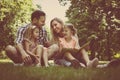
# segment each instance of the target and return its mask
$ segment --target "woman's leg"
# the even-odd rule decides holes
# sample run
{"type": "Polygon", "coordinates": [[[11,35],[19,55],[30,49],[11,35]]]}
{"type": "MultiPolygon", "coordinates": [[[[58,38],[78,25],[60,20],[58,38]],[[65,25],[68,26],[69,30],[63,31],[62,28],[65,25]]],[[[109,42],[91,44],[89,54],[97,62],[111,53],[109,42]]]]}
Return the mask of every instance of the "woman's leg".
{"type": "Polygon", "coordinates": [[[19,54],[17,50],[14,46],[8,45],[5,50],[6,51],[6,55],[15,63],[22,63],[23,61],[20,54],[19,54]]]}
{"type": "Polygon", "coordinates": [[[50,59],[56,54],[58,53],[56,53],[59,49],[59,48],[57,44],[54,44],[52,45],[47,49],[48,53],[48,59],[50,59]]]}
{"type": "Polygon", "coordinates": [[[68,52],[64,53],[64,55],[65,59],[71,62],[71,66],[77,69],[77,68],[82,67],[80,63],[71,53],[68,52]]]}

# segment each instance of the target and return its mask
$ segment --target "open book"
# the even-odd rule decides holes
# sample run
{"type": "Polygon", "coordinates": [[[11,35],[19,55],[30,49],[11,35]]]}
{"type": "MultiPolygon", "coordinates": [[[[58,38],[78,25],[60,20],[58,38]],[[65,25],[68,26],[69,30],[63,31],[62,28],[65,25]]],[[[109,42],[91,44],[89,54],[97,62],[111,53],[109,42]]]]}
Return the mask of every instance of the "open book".
{"type": "Polygon", "coordinates": [[[90,42],[90,41],[86,43],[80,47],[79,51],[80,51],[88,46],[89,46],[90,42]]]}

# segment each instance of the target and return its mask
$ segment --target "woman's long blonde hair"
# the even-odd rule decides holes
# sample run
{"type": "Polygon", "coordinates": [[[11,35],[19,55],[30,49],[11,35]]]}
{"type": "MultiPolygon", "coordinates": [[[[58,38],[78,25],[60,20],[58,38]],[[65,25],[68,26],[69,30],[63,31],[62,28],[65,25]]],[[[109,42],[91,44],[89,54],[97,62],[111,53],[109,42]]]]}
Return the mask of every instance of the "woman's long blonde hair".
{"type": "Polygon", "coordinates": [[[58,42],[58,37],[63,36],[61,35],[59,34],[62,33],[63,32],[64,24],[62,20],[56,17],[57,18],[53,18],[50,23],[50,28],[52,36],[51,41],[55,43],[58,42]],[[54,21],[57,21],[59,23],[63,26],[60,33],[58,34],[53,30],[52,22],[54,21]]]}

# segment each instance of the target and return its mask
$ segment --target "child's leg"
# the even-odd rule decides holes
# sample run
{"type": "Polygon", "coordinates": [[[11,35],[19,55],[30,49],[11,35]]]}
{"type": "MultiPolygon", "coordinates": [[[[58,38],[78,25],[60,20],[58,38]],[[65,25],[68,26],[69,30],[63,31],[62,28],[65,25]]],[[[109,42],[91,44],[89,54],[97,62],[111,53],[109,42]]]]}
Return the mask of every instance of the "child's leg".
{"type": "Polygon", "coordinates": [[[40,66],[41,66],[41,59],[43,51],[43,47],[40,45],[38,45],[36,49],[36,52],[35,52],[40,66]]]}
{"type": "Polygon", "coordinates": [[[77,68],[82,67],[80,63],[71,53],[67,52],[65,54],[64,52],[64,57],[69,61],[71,62],[71,66],[75,68],[77,68]]]}
{"type": "Polygon", "coordinates": [[[82,48],[81,53],[82,55],[84,60],[85,60],[87,68],[88,67],[96,67],[98,63],[98,59],[96,58],[95,58],[92,60],[90,60],[87,52],[83,49],[82,48]]]}
{"type": "Polygon", "coordinates": [[[82,54],[84,61],[85,59],[86,64],[90,62],[90,60],[87,52],[83,49],[82,49],[80,53],[81,54],[82,54]]]}
{"type": "Polygon", "coordinates": [[[64,54],[64,56],[65,58],[70,61],[75,59],[77,58],[73,57],[71,53],[67,52],[64,54]]]}
{"type": "Polygon", "coordinates": [[[48,64],[48,55],[47,48],[44,48],[43,54],[43,58],[45,66],[46,67],[50,66],[48,64]]]}

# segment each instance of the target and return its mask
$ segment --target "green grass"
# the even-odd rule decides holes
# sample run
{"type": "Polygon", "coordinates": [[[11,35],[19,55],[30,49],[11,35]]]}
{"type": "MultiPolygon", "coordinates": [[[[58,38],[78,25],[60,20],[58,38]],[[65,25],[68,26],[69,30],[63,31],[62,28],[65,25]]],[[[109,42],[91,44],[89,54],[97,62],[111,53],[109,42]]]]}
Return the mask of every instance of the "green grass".
{"type": "Polygon", "coordinates": [[[90,69],[80,68],[82,69],[75,69],[71,68],[54,66],[54,67],[52,66],[48,68],[43,67],[37,68],[39,67],[20,67],[12,66],[14,65],[10,62],[0,62],[0,80],[120,80],[120,67],[113,68],[109,68],[97,69],[96,68],[90,69]]]}

